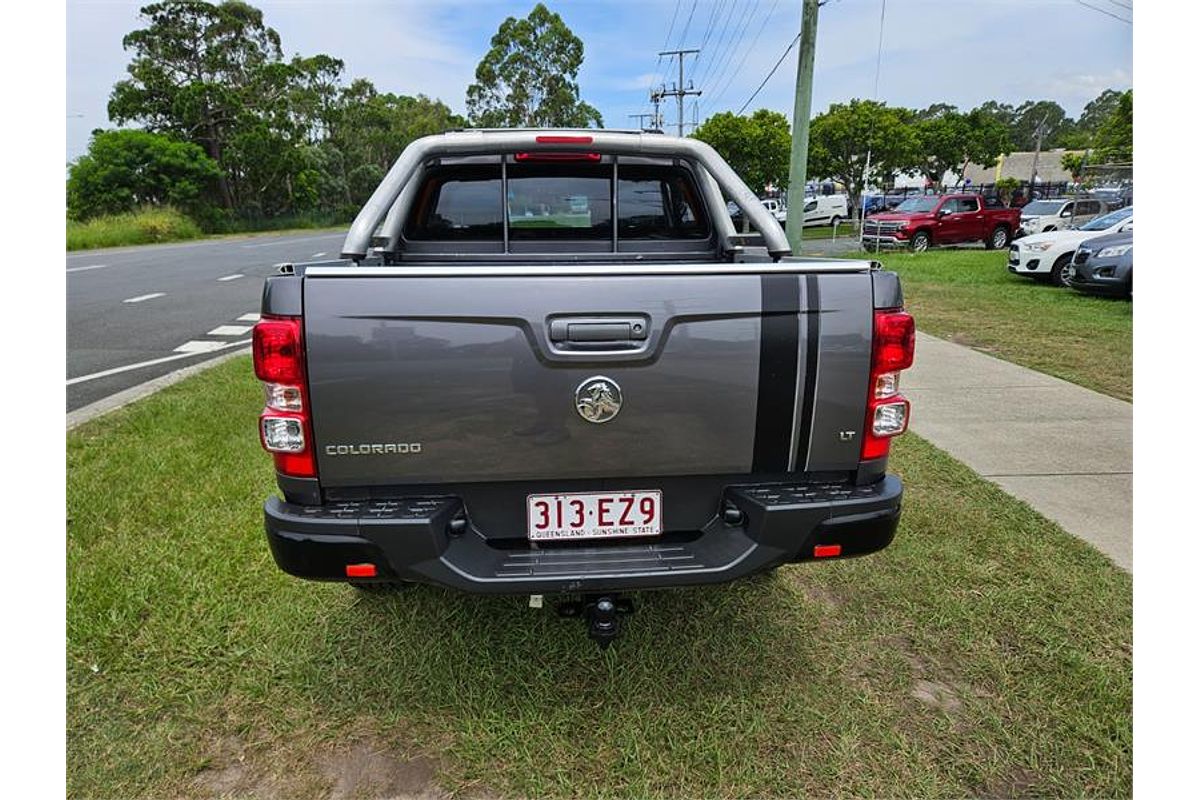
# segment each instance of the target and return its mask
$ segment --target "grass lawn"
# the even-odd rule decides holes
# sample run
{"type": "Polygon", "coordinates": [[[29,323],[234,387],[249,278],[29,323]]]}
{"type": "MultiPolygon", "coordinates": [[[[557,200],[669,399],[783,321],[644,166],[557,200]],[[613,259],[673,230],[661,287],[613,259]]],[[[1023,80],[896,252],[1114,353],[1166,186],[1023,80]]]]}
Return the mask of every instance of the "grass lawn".
{"type": "Polygon", "coordinates": [[[871,256],[901,275],[906,304],[916,317],[918,330],[983,350],[997,356],[1122,399],[1132,399],[1132,303],[1126,300],[1094,297],[1009,274],[1006,266],[1007,252],[976,250],[936,250],[923,253],[885,252],[871,256]]]}
{"type": "Polygon", "coordinates": [[[68,440],[68,784],[71,797],[418,795],[440,787],[461,796],[607,797],[884,796],[1128,796],[1131,792],[1131,578],[1096,552],[911,434],[896,445],[893,464],[908,484],[902,527],[893,546],[867,559],[792,567],[724,587],[643,594],[626,636],[605,653],[585,638],[583,625],[528,608],[524,598],[479,598],[421,586],[393,596],[361,596],[348,586],[304,583],[276,570],[263,539],[260,502],[273,488],[272,471],[253,434],[262,391],[241,357],[70,433],[68,440]]]}

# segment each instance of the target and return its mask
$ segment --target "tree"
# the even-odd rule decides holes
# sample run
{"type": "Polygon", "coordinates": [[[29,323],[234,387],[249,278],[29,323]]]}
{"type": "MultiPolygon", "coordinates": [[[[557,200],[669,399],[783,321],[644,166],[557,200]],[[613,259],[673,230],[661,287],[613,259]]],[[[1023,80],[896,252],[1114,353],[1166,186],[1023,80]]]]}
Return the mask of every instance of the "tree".
{"type": "Polygon", "coordinates": [[[1094,141],[1094,162],[1099,163],[1127,163],[1133,161],[1133,123],[1132,90],[1128,90],[1121,95],[1116,106],[1105,121],[1098,126],[1094,141]]]}
{"type": "Polygon", "coordinates": [[[789,176],[791,136],[788,120],[782,113],[760,108],[749,117],[736,115],[731,112],[721,112],[710,117],[691,135],[713,147],[731,166],[754,192],[761,195],[768,185],[778,188],[786,188],[789,176]]]}
{"type": "Polygon", "coordinates": [[[1094,135],[1098,130],[1102,123],[1108,119],[1117,108],[1121,98],[1124,93],[1111,88],[1105,90],[1085,106],[1076,125],[1077,130],[1094,135]]]}
{"type": "Polygon", "coordinates": [[[1015,117],[1010,128],[1010,134],[1017,149],[1027,151],[1034,150],[1037,142],[1037,127],[1044,121],[1042,148],[1057,146],[1059,137],[1071,131],[1072,121],[1068,118],[1064,109],[1056,102],[1047,100],[1037,101],[1030,100],[1023,103],[1015,109],[1015,117]]]}
{"type": "Polygon", "coordinates": [[[467,89],[467,105],[470,124],[481,127],[602,127],[602,119],[596,108],[580,100],[576,77],[583,58],[584,44],[557,15],[538,2],[526,19],[507,17],[491,40],[491,48],[477,66],[474,83],[467,89]]]}
{"type": "Polygon", "coordinates": [[[129,212],[146,205],[173,205],[194,217],[205,219],[212,214],[210,199],[220,174],[219,166],[198,145],[179,141],[169,136],[140,130],[109,130],[94,132],[87,153],[70,165],[67,184],[67,205],[69,218],[81,220],[96,216],[129,212]]]}
{"type": "Polygon", "coordinates": [[[202,145],[209,156],[223,168],[219,184],[223,203],[231,210],[236,201],[227,176],[225,150],[246,104],[269,99],[252,91],[262,66],[281,60],[279,34],[264,24],[261,11],[237,0],[229,0],[218,5],[198,0],[166,0],[143,7],[139,13],[147,27],[129,33],[123,40],[124,49],[133,51],[133,59],[127,69],[130,77],[115,84],[108,105],[109,116],[115,123],[140,122],[152,131],[167,132],[202,145]]]}
{"type": "Polygon", "coordinates": [[[859,200],[866,181],[872,179],[887,183],[898,173],[917,168],[922,162],[920,144],[912,124],[915,115],[908,110],[891,108],[875,101],[853,99],[848,104],[835,104],[811,121],[808,161],[808,175],[834,178],[846,187],[852,205],[857,209],[861,207],[859,200]],[[871,175],[864,175],[869,150],[871,154],[871,175]]]}

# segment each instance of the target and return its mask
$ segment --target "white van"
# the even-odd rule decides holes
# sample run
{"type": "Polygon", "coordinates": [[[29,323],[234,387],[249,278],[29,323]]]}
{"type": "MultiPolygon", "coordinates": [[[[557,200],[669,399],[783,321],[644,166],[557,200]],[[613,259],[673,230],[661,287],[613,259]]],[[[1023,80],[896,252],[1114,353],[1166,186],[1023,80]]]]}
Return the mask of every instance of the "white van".
{"type": "Polygon", "coordinates": [[[806,197],[804,203],[804,227],[827,225],[834,227],[842,221],[849,218],[849,213],[847,197],[843,194],[836,195],[821,195],[813,197],[806,197]]]}

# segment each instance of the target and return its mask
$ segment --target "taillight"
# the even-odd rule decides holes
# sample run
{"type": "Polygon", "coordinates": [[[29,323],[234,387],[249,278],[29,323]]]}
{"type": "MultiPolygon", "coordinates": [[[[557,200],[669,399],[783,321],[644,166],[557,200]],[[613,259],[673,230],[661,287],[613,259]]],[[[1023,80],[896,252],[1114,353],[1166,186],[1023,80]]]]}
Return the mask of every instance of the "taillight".
{"type": "Polygon", "coordinates": [[[253,333],[253,359],[256,376],[265,383],[265,407],[260,417],[259,428],[260,440],[265,450],[273,454],[277,472],[294,477],[316,477],[316,467],[312,444],[312,430],[307,399],[302,340],[302,326],[300,317],[281,317],[265,316],[256,324],[253,333]]]}
{"type": "Polygon", "coordinates": [[[880,458],[888,454],[891,439],[907,430],[910,404],[899,392],[900,371],[912,366],[915,346],[915,324],[911,315],[900,309],[876,310],[874,317],[872,351],[872,366],[864,435],[862,439],[861,459],[866,460],[880,458]]]}
{"type": "Polygon", "coordinates": [[[295,317],[271,317],[261,319],[255,326],[253,332],[253,353],[256,376],[262,381],[297,385],[302,379],[303,369],[301,353],[301,320],[295,317]]]}

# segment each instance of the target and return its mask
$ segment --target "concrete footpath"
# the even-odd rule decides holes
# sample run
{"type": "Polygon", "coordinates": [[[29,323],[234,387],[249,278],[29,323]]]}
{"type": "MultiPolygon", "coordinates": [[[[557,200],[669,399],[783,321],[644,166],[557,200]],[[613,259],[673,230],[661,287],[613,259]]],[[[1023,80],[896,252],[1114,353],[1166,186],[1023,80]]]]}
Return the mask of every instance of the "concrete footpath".
{"type": "Polygon", "coordinates": [[[902,377],[902,392],[913,402],[911,429],[1080,538],[1092,544],[1125,570],[1132,570],[1132,404],[919,332],[914,366],[902,377]]]}

